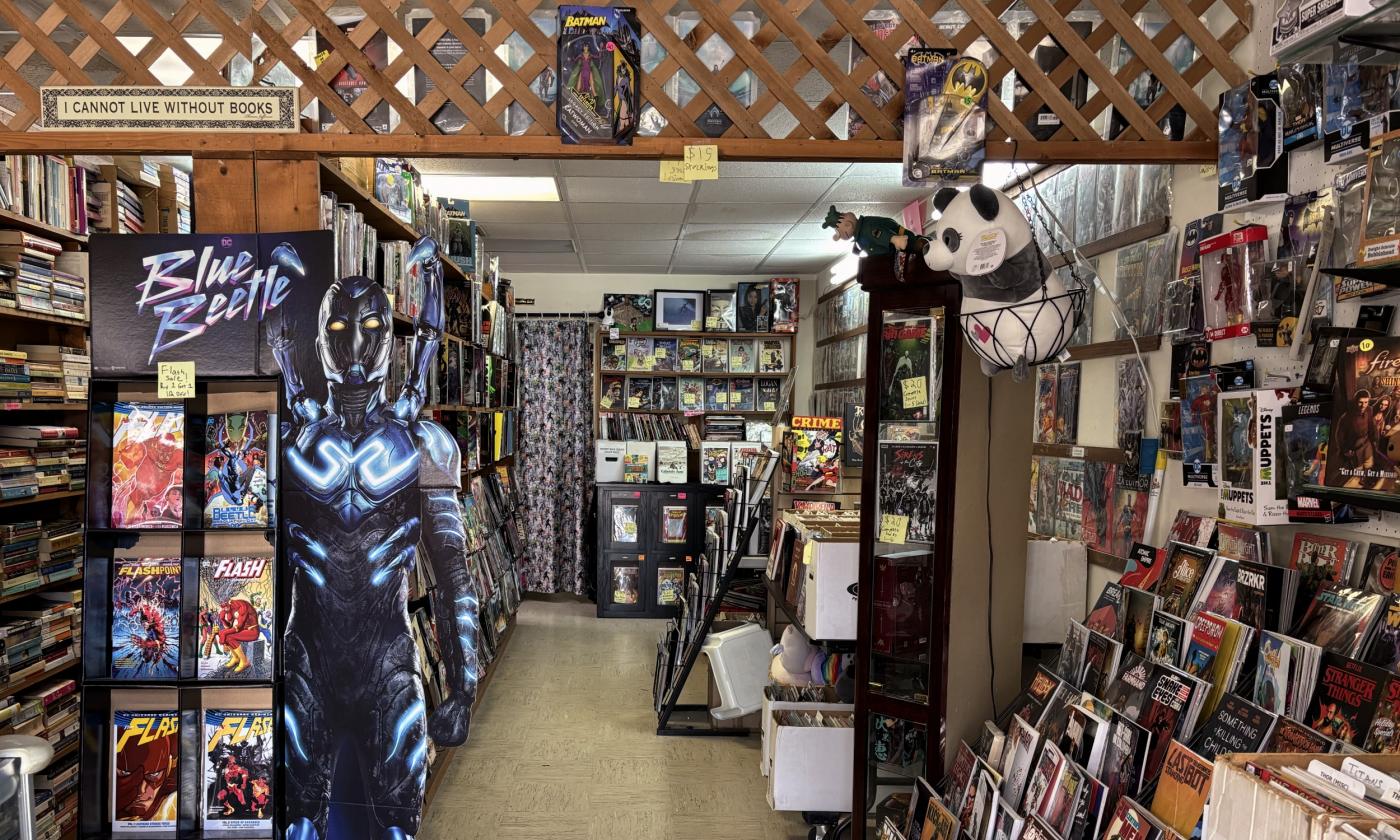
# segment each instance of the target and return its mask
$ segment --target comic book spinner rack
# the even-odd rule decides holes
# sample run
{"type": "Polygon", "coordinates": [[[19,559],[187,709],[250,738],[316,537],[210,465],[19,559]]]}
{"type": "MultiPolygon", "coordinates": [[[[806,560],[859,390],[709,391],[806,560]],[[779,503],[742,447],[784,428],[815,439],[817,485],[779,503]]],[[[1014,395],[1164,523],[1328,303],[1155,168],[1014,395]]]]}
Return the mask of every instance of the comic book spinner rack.
{"type": "Polygon", "coordinates": [[[658,716],[657,735],[741,736],[751,734],[746,727],[716,728],[707,724],[709,705],[702,703],[680,703],[680,697],[735,578],[747,548],[760,521],[760,502],[767,494],[779,460],[777,453],[770,448],[757,456],[751,470],[759,476],[750,479],[750,469],[741,466],[734,468],[730,487],[726,494],[727,523],[724,536],[716,552],[723,560],[714,571],[696,571],[688,578],[686,591],[681,597],[681,611],[671,632],[682,634],[679,660],[664,661],[664,651],[658,655],[656,693],[658,716]],[[705,595],[705,574],[718,576],[712,594],[705,595]],[[672,720],[678,712],[687,715],[686,719],[672,720]],[[688,624],[695,615],[701,616],[694,624],[688,624]]]}

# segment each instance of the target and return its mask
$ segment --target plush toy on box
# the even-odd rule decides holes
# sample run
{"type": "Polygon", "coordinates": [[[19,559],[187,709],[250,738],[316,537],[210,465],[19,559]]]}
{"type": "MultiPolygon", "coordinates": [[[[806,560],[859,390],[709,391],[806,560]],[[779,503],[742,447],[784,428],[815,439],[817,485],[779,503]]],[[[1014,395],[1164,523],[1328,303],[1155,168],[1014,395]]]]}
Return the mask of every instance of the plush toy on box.
{"type": "Polygon", "coordinates": [[[775,684],[802,687],[817,685],[835,685],[841,673],[841,655],[830,653],[813,646],[794,626],[790,625],[785,628],[779,643],[771,649],[774,657],[770,670],[770,677],[775,684]]]}

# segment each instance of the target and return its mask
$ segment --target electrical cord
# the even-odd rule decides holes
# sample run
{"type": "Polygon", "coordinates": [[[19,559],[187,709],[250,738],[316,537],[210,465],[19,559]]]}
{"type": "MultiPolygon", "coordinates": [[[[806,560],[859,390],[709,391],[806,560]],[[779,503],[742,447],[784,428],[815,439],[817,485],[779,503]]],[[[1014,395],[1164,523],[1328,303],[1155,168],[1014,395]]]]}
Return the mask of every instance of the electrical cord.
{"type": "MultiPolygon", "coordinates": [[[[990,469],[986,473],[985,505],[988,553],[987,600],[986,627],[990,669],[989,682],[991,705],[994,715],[998,709],[996,694],[996,669],[992,614],[995,573],[995,558],[993,538],[991,502],[992,482],[990,469]]],[[[988,378],[987,412],[988,426],[986,452],[986,463],[990,466],[993,438],[991,424],[993,401],[993,380],[988,378]]]]}

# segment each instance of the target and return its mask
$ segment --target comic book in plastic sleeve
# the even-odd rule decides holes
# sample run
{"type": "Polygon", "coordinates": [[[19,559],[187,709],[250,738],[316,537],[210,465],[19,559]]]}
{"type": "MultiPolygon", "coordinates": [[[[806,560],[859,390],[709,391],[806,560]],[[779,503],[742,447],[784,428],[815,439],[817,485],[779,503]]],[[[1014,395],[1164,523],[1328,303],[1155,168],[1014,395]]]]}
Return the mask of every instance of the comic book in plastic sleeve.
{"type": "Polygon", "coordinates": [[[111,527],[116,528],[180,528],[183,520],[183,479],[185,432],[185,414],[183,405],[176,403],[140,403],[118,402],[113,413],[111,527]]]}
{"type": "Polygon", "coordinates": [[[1400,378],[1400,337],[1367,337],[1343,340],[1338,356],[1330,440],[1326,460],[1326,486],[1395,493],[1399,484],[1396,459],[1400,454],[1400,378]]]}
{"type": "Polygon", "coordinates": [[[838,492],[841,481],[841,458],[843,420],[839,417],[822,417],[798,415],[793,417],[785,446],[788,453],[786,473],[790,489],[795,492],[838,492]]]}
{"type": "Polygon", "coordinates": [[[180,652],[181,563],[179,558],[117,559],[114,564],[111,592],[111,665],[113,680],[153,680],[174,679],[178,676],[180,652]]]}
{"type": "Polygon", "coordinates": [[[200,559],[198,634],[198,674],[201,679],[233,679],[266,680],[272,677],[273,650],[276,630],[273,611],[275,607],[272,558],[256,556],[211,556],[200,559]]]}
{"type": "Polygon", "coordinates": [[[270,831],[274,810],[274,740],[273,715],[272,710],[225,710],[207,709],[204,713],[204,733],[205,757],[203,795],[203,824],[206,831],[270,831]]]}
{"type": "Polygon", "coordinates": [[[118,710],[113,713],[113,766],[111,776],[111,799],[113,804],[111,829],[114,834],[143,833],[159,830],[174,833],[178,814],[179,764],[180,749],[179,738],[180,712],[173,710],[118,710]]]}
{"type": "Polygon", "coordinates": [[[908,518],[906,538],[907,542],[932,542],[934,535],[938,465],[938,443],[930,441],[913,442],[881,442],[879,446],[880,476],[877,521],[887,515],[901,515],[908,518]]]}
{"type": "Polygon", "coordinates": [[[265,410],[209,415],[206,425],[203,523],[208,528],[265,528],[269,526],[269,414],[265,410]]]}
{"type": "Polygon", "coordinates": [[[1056,421],[1056,402],[1058,393],[1057,382],[1057,366],[1053,364],[1044,364],[1036,368],[1036,390],[1034,442],[1052,444],[1057,442],[1055,425],[1056,421]]]}

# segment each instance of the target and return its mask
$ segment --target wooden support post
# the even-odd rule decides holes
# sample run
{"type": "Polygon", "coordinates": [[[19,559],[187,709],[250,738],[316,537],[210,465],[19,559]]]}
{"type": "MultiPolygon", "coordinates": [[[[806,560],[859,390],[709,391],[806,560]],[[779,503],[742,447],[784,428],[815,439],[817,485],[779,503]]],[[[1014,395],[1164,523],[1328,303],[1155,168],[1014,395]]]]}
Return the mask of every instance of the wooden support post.
{"type": "Polygon", "coordinates": [[[319,166],[314,154],[296,156],[284,156],[269,158],[259,155],[255,161],[257,230],[264,233],[317,230],[321,228],[320,211],[320,179],[319,166]]]}
{"type": "Polygon", "coordinates": [[[194,157],[192,190],[196,203],[194,210],[196,233],[255,233],[257,228],[254,169],[252,154],[234,157],[194,157]]]}

